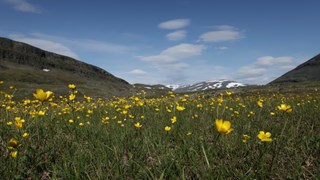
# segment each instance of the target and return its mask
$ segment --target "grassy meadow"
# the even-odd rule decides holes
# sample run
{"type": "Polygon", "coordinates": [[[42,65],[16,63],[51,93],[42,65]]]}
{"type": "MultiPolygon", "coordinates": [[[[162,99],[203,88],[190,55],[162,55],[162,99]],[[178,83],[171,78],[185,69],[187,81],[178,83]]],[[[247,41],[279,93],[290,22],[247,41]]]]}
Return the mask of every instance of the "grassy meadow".
{"type": "Polygon", "coordinates": [[[242,95],[234,93],[232,89],[211,96],[205,93],[177,94],[170,92],[166,95],[156,98],[147,98],[144,91],[126,98],[114,97],[110,99],[93,98],[82,95],[81,89],[72,84],[66,86],[70,93],[63,95],[58,95],[48,89],[40,90],[34,90],[34,94],[22,99],[16,99],[16,87],[10,87],[9,82],[0,81],[0,169],[1,179],[188,179],[315,179],[320,177],[320,90],[315,88],[306,93],[283,94],[276,92],[266,94],[257,92],[250,94],[242,95]]]}

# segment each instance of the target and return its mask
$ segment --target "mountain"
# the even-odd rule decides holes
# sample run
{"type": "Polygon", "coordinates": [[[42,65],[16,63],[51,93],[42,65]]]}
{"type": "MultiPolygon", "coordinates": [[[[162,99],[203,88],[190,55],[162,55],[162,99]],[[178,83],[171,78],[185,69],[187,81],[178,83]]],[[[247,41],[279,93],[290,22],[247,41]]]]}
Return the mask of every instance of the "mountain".
{"type": "Polygon", "coordinates": [[[46,90],[50,90],[55,92],[62,93],[68,91],[67,86],[70,82],[76,84],[80,92],[88,95],[97,96],[108,96],[128,94],[132,89],[131,85],[123,79],[118,78],[106,71],[100,68],[63,55],[55,54],[27,44],[0,37],[0,80],[3,81],[9,85],[13,85],[18,89],[24,92],[24,94],[29,94],[37,88],[42,88],[46,90]]]}
{"type": "Polygon", "coordinates": [[[269,83],[270,84],[278,83],[295,82],[303,82],[320,81],[320,54],[318,54],[318,55],[305,62],[298,66],[294,69],[288,72],[276,79],[269,83]]]}
{"type": "Polygon", "coordinates": [[[233,81],[225,80],[215,80],[213,81],[207,81],[196,83],[195,84],[179,86],[180,85],[168,85],[165,87],[171,88],[173,91],[178,93],[191,92],[201,91],[211,89],[216,89],[233,88],[242,86],[246,86],[244,84],[233,81]]]}

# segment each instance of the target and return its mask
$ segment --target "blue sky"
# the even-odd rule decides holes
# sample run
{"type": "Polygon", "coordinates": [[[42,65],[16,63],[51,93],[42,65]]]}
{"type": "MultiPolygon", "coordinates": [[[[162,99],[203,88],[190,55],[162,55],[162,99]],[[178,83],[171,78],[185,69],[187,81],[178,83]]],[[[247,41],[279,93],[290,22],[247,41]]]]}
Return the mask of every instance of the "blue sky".
{"type": "Polygon", "coordinates": [[[320,53],[320,31],[319,0],[270,0],[266,1],[248,0],[117,0],[93,0],[89,1],[69,0],[0,0],[0,36],[24,42],[49,51],[73,57],[77,59],[100,67],[130,83],[163,84],[188,84],[206,80],[227,79],[250,84],[263,84],[267,83],[303,62],[320,53]]]}

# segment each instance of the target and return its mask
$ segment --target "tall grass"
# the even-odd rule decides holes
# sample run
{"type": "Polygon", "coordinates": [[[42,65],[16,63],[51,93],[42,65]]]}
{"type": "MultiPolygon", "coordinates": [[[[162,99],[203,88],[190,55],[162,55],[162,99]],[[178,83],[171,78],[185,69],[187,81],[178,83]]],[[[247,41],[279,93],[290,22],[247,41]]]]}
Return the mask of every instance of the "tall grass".
{"type": "Polygon", "coordinates": [[[300,95],[288,95],[276,93],[272,95],[254,94],[247,96],[232,95],[223,94],[213,97],[201,94],[183,95],[168,94],[159,98],[146,99],[144,92],[127,98],[116,98],[109,100],[84,98],[77,95],[76,89],[69,91],[77,96],[74,100],[69,100],[69,94],[54,97],[52,101],[22,100],[16,100],[12,95],[15,89],[8,89],[3,83],[0,87],[0,121],[0,169],[1,179],[145,179],[264,179],[270,178],[279,179],[315,179],[320,176],[320,127],[319,94],[316,90],[312,94],[300,95]],[[229,120],[234,131],[227,135],[219,134],[215,126],[215,119],[229,120]],[[257,136],[260,131],[271,132],[272,142],[262,142],[257,136]],[[292,106],[292,112],[281,111],[276,107],[282,104],[286,104],[292,106]],[[25,119],[21,128],[16,123],[15,117],[25,119]],[[17,147],[10,147],[9,141],[13,138],[18,141],[17,147]],[[248,142],[243,142],[243,134],[250,136],[248,142]],[[263,100],[262,108],[256,103],[263,100]],[[141,124],[140,129],[134,125],[138,122],[141,124]],[[176,115],[176,123],[170,120],[176,115]],[[166,126],[172,127],[170,131],[165,130],[166,126]],[[184,110],[178,110],[177,107],[184,107],[184,110]],[[27,137],[23,137],[23,133],[28,133],[27,137]],[[43,116],[39,111],[46,112],[43,116]],[[12,152],[17,152],[16,157],[12,152]]]}

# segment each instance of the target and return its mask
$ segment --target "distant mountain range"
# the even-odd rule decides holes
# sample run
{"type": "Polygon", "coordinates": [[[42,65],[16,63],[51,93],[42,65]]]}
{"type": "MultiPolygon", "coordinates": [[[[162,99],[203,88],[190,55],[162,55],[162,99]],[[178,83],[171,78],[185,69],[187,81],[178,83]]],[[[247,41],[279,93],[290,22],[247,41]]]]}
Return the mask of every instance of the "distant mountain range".
{"type": "Polygon", "coordinates": [[[193,84],[187,85],[181,85],[183,86],[175,85],[168,85],[165,87],[171,88],[173,91],[178,93],[183,92],[191,92],[202,91],[210,89],[219,89],[232,88],[244,86],[246,85],[235,81],[225,80],[214,80],[212,81],[205,81],[193,84]]]}
{"type": "Polygon", "coordinates": [[[318,54],[318,55],[303,63],[298,66],[292,70],[288,72],[276,79],[269,83],[270,84],[280,83],[295,82],[303,82],[320,81],[320,54],[318,54]]]}
{"type": "Polygon", "coordinates": [[[244,86],[246,85],[244,84],[233,81],[227,80],[214,80],[212,81],[205,81],[192,84],[188,85],[162,85],[160,84],[156,85],[136,84],[135,83],[135,87],[141,90],[150,91],[159,91],[157,92],[165,91],[165,92],[169,91],[173,91],[177,93],[181,93],[194,92],[207,90],[212,89],[221,89],[234,88],[244,86]]]}

